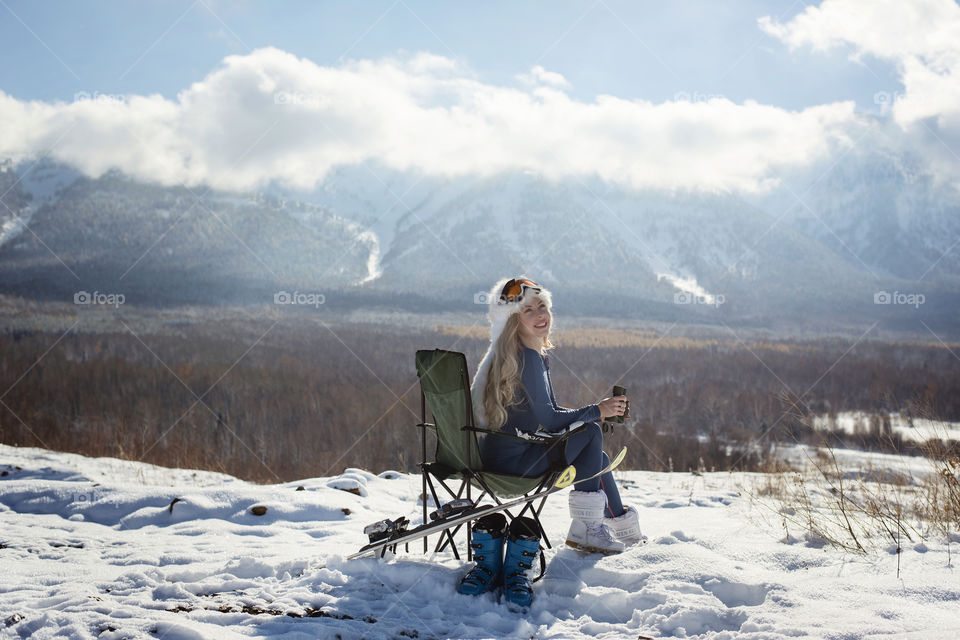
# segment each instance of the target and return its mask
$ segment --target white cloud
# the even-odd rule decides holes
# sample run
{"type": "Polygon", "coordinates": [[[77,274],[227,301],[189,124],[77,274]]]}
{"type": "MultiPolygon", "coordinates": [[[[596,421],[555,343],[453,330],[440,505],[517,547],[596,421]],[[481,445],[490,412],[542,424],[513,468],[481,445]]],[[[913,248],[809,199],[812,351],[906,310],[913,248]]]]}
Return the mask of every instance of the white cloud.
{"type": "Polygon", "coordinates": [[[561,73],[547,71],[543,66],[537,65],[531,68],[530,73],[526,74],[520,74],[516,76],[519,80],[525,84],[533,86],[542,85],[564,90],[569,90],[572,86],[561,73]]]}
{"type": "Polygon", "coordinates": [[[602,95],[590,103],[577,100],[560,90],[562,76],[534,67],[536,86],[522,89],[485,85],[458,62],[426,53],[406,59],[361,60],[334,67],[322,66],[271,47],[225,58],[221,66],[170,100],[157,95],[52,103],[21,101],[0,92],[0,157],[28,158],[46,152],[95,176],[114,166],[135,177],[166,183],[207,184],[224,189],[250,189],[275,179],[304,189],[314,186],[331,167],[375,158],[391,167],[445,175],[493,173],[509,169],[531,169],[550,177],[592,174],[627,186],[755,191],[770,186],[780,169],[810,165],[849,143],[847,130],[859,120],[850,101],[792,111],[748,101],[740,105],[719,97],[705,102],[671,101],[657,104],[602,95]]]}
{"type": "Polygon", "coordinates": [[[956,31],[960,9],[954,0],[825,0],[818,6],[809,6],[786,24],[775,23],[768,15],[758,20],[763,29],[794,47],[808,45],[817,50],[825,51],[845,43],[856,44],[863,52],[883,58],[895,59],[913,55],[927,55],[948,48],[956,48],[956,31]]]}
{"type": "Polygon", "coordinates": [[[916,146],[927,145],[923,153],[933,158],[936,170],[942,175],[960,177],[960,72],[960,6],[953,0],[825,0],[818,6],[810,6],[784,25],[764,16],[758,21],[761,28],[794,48],[808,45],[814,50],[824,51],[839,46],[852,46],[852,58],[869,66],[866,55],[895,63],[903,85],[903,91],[893,91],[888,87],[878,88],[877,101],[882,107],[890,102],[890,113],[903,130],[914,134],[916,146]]]}

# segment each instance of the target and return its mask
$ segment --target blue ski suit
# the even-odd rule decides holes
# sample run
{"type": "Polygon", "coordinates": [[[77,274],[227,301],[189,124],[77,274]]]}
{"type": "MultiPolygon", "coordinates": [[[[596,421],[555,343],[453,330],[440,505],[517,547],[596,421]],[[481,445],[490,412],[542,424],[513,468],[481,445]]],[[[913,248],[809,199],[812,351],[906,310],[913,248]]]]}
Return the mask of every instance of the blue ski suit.
{"type": "MultiPolygon", "coordinates": [[[[587,423],[580,431],[566,440],[566,445],[554,446],[493,436],[483,437],[480,447],[484,467],[496,472],[527,476],[541,475],[553,464],[575,465],[578,476],[585,477],[595,474],[610,462],[607,454],[602,451],[603,439],[600,425],[601,415],[599,405],[593,404],[576,409],[560,408],[555,399],[549,369],[549,357],[527,347],[522,347],[521,384],[514,399],[519,402],[507,408],[507,419],[501,431],[514,435],[521,431],[531,433],[540,429],[555,433],[581,419],[587,423]]],[[[610,471],[597,478],[577,483],[573,487],[580,491],[605,491],[607,498],[606,516],[611,517],[621,516],[624,512],[618,489],[610,471]]]]}

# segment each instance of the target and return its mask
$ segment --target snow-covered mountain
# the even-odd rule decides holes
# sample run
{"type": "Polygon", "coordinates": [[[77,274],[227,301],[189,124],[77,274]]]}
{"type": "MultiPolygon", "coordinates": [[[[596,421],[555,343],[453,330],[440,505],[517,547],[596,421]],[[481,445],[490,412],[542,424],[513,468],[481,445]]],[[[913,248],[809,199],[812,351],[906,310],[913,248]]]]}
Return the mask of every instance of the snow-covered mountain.
{"type": "Polygon", "coordinates": [[[879,277],[891,276],[909,281],[923,280],[957,286],[960,281],[960,191],[948,184],[937,184],[935,178],[923,171],[924,163],[919,159],[900,153],[877,150],[870,153],[848,153],[835,160],[815,165],[786,177],[782,188],[755,200],[756,205],[781,217],[796,229],[828,246],[853,267],[879,277]]]}
{"type": "Polygon", "coordinates": [[[765,322],[767,318],[810,316],[825,324],[840,316],[865,318],[892,311],[873,304],[875,292],[904,291],[924,294],[929,304],[916,311],[930,321],[953,314],[960,301],[960,253],[952,250],[960,236],[960,197],[919,174],[908,161],[877,155],[843,157],[831,170],[792,175],[779,190],[757,197],[691,192],[632,191],[595,179],[552,180],[527,172],[454,178],[395,171],[374,163],[337,168],[312,192],[297,192],[274,185],[257,194],[227,194],[141,184],[113,172],[95,180],[47,167],[32,174],[56,176],[43,181],[7,166],[5,205],[30,223],[30,234],[8,220],[0,255],[4,291],[28,295],[106,287],[135,293],[130,299],[170,301],[263,301],[269,292],[288,289],[338,291],[357,300],[387,299],[418,308],[435,304],[469,309],[476,296],[505,274],[526,273],[559,292],[568,312],[638,313],[666,320],[765,322]]]}
{"type": "MultiPolygon", "coordinates": [[[[877,291],[927,291],[943,282],[932,277],[917,285],[892,273],[876,273],[785,218],[737,195],[627,191],[598,180],[551,181],[531,174],[517,173],[455,181],[433,180],[424,191],[432,198],[396,198],[399,189],[421,188],[427,180],[386,188],[382,177],[364,191],[367,212],[380,211],[393,227],[393,242],[381,242],[381,276],[364,284],[371,291],[431,292],[437,297],[465,300],[488,289],[489,283],[506,273],[527,273],[561,292],[567,311],[635,313],[654,318],[734,321],[739,318],[810,317],[824,325],[844,313],[867,319],[879,311],[872,298],[877,291]]],[[[929,305],[920,312],[946,313],[957,304],[956,288],[948,283],[946,295],[927,297],[942,304],[936,309],[929,305]]],[[[336,177],[337,189],[349,192],[352,170],[370,175],[368,169],[343,169],[336,177]]],[[[324,204],[337,211],[343,205],[324,194],[324,204]]]]}
{"type": "Polygon", "coordinates": [[[315,291],[355,283],[368,275],[370,252],[377,242],[363,225],[312,205],[255,194],[229,194],[182,187],[171,188],[135,182],[114,171],[96,179],[79,176],[57,182],[59,188],[48,187],[40,198],[38,185],[53,185],[54,181],[31,180],[36,170],[21,175],[22,180],[12,180],[13,171],[6,171],[7,197],[13,204],[4,244],[0,248],[0,273],[5,291],[22,295],[67,299],[76,291],[123,292],[128,302],[155,304],[184,301],[216,304],[220,302],[272,302],[275,291],[315,291]]]}
{"type": "Polygon", "coordinates": [[[42,159],[16,171],[10,162],[0,164],[0,247],[23,233],[35,212],[43,206],[54,202],[64,190],[81,177],[81,173],[67,166],[42,159]]]}

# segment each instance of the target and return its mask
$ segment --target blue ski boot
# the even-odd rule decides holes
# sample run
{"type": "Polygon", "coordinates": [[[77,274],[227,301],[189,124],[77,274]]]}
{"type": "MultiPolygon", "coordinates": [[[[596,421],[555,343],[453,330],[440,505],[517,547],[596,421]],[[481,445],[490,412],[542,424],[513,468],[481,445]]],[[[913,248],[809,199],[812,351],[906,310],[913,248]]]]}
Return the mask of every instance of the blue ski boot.
{"type": "Polygon", "coordinates": [[[523,517],[517,517],[511,524],[508,536],[506,555],[503,566],[504,582],[504,595],[508,603],[523,609],[529,607],[532,602],[533,594],[532,585],[527,573],[531,569],[540,547],[540,531],[534,519],[523,517]]]}
{"type": "Polygon", "coordinates": [[[471,547],[474,551],[473,555],[476,565],[461,580],[458,586],[458,592],[467,595],[478,595],[496,587],[501,583],[502,575],[504,537],[507,529],[506,518],[502,513],[494,513],[479,519],[474,523],[473,528],[471,547]]]}

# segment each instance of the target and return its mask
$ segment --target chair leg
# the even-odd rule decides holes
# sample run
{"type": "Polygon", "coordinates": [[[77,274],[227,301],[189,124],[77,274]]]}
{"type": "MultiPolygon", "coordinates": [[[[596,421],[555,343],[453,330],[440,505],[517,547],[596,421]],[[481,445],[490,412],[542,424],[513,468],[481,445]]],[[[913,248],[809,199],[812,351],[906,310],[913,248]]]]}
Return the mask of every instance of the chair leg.
{"type": "MultiPolygon", "coordinates": [[[[536,500],[526,503],[519,513],[517,517],[522,517],[529,510],[531,518],[536,522],[544,545],[548,548],[553,548],[540,519],[540,515],[548,497],[544,496],[539,502],[539,505],[535,505],[536,500]]],[[[545,478],[533,492],[538,492],[549,486],[551,486],[556,479],[558,474],[554,473],[545,478]]]]}
{"type": "MultiPolygon", "coordinates": [[[[454,528],[445,530],[441,534],[434,549],[434,553],[443,551],[449,544],[456,559],[460,560],[460,555],[455,541],[455,537],[463,525],[458,525],[454,528]]],[[[462,482],[459,488],[455,493],[441,478],[436,478],[436,482],[447,492],[452,499],[459,499],[464,495],[468,482],[462,482]]],[[[442,503],[433,480],[427,473],[427,481],[435,504],[439,507],[442,503]]],[[[472,550],[470,546],[471,538],[471,530],[468,525],[466,546],[468,562],[472,557],[472,550]]],[[[428,522],[426,506],[424,512],[424,522],[428,522]]],[[[481,499],[488,493],[484,491],[477,500],[481,499]]],[[[425,537],[425,554],[428,549],[425,537]]]]}
{"type": "Polygon", "coordinates": [[[460,556],[455,542],[454,537],[462,525],[458,525],[452,532],[448,529],[444,530],[441,535],[441,539],[437,543],[435,550],[435,552],[442,552],[446,547],[448,542],[456,559],[460,561],[460,556]]]}
{"type": "MultiPolygon", "coordinates": [[[[425,473],[426,482],[429,487],[431,495],[435,503],[439,508],[441,501],[437,493],[436,488],[429,474],[425,473]]],[[[443,481],[437,478],[437,482],[452,496],[457,499],[463,490],[462,486],[458,493],[454,493],[443,481]]],[[[424,495],[424,502],[423,517],[424,523],[428,522],[428,512],[426,504],[426,495],[424,495]]],[[[427,553],[428,548],[428,537],[424,537],[424,549],[423,554],[427,553]]],[[[459,556],[454,544],[454,553],[459,561],[459,556]]],[[[440,542],[444,542],[443,538],[441,533],[441,538],[440,542]]]]}
{"type": "Polygon", "coordinates": [[[544,506],[547,498],[543,498],[540,503],[539,507],[533,511],[533,518],[537,524],[544,544],[548,549],[553,548],[542,525],[540,518],[540,514],[544,506]]]}
{"type": "MultiPolygon", "coordinates": [[[[427,486],[428,474],[426,471],[424,466],[421,466],[422,484],[422,490],[421,497],[422,501],[423,521],[426,522],[428,516],[427,513],[427,486]]],[[[423,537],[423,553],[426,554],[428,549],[428,542],[427,537],[423,537]]],[[[425,433],[422,433],[422,439],[425,448],[425,433]]],[[[424,454],[423,461],[426,462],[425,449],[424,454]]]]}
{"type": "MultiPolygon", "coordinates": [[[[505,516],[512,520],[518,517],[524,517],[529,511],[529,516],[535,521],[541,535],[543,544],[547,548],[553,548],[540,519],[540,516],[548,498],[543,496],[539,501],[531,500],[523,506],[516,516],[507,509],[503,510],[505,516]]],[[[461,527],[466,523],[467,553],[467,561],[471,560],[472,556],[470,544],[472,530],[470,521],[443,531],[434,548],[434,553],[444,551],[449,545],[455,557],[459,560],[460,556],[455,539],[461,527]]],[[[479,482],[480,494],[473,502],[477,504],[488,496],[498,505],[503,503],[485,484],[478,473],[474,478],[479,482]]],[[[439,483],[453,499],[458,499],[464,494],[468,481],[463,482],[456,493],[444,481],[437,478],[439,483]]],[[[554,473],[545,478],[531,493],[536,493],[552,485],[558,475],[554,473]]],[[[428,473],[427,480],[432,496],[437,505],[441,504],[435,485],[428,473]]]]}

